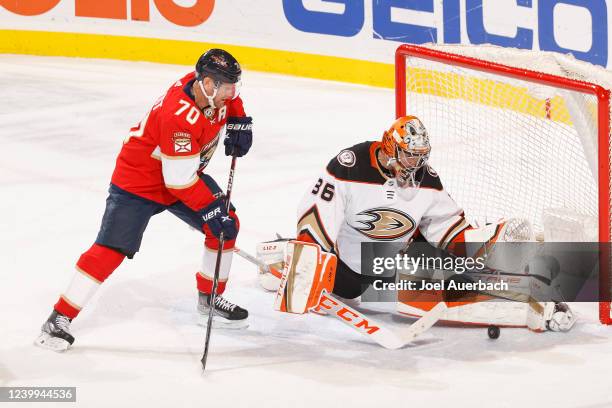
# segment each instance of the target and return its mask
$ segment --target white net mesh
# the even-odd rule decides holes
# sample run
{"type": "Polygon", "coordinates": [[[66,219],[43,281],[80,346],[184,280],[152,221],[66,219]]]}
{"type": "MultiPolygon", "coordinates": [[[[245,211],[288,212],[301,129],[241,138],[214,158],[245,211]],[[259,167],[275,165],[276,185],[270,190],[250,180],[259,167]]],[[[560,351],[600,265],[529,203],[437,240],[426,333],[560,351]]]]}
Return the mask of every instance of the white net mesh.
{"type": "MultiPolygon", "coordinates": [[[[406,111],[421,118],[430,133],[432,146],[431,164],[441,176],[443,183],[453,197],[465,210],[468,217],[479,222],[515,217],[529,219],[537,233],[543,233],[543,211],[553,208],[563,208],[585,216],[598,217],[597,144],[597,98],[593,95],[537,84],[533,82],[461,67],[450,63],[436,62],[412,56],[407,58],[406,97],[406,111]]],[[[606,71],[589,65],[590,73],[574,69],[582,64],[568,57],[542,53],[535,60],[532,52],[494,47],[434,46],[442,50],[517,67],[583,80],[594,71],[602,76],[601,84],[612,85],[612,75],[606,71]],[[559,57],[568,58],[566,66],[559,63],[559,57]]]]}
{"type": "MultiPolygon", "coordinates": [[[[564,90],[560,87],[540,85],[519,74],[520,79],[501,73],[489,73],[476,69],[465,68],[453,61],[437,62],[416,56],[407,56],[406,60],[406,113],[418,116],[429,130],[432,145],[431,164],[440,175],[445,188],[464,210],[471,221],[481,224],[503,218],[520,218],[529,220],[538,236],[561,237],[565,241],[597,240],[601,227],[611,225],[612,221],[599,213],[599,175],[598,138],[600,133],[598,117],[598,98],[590,93],[564,90]]],[[[487,46],[464,46],[426,45],[430,48],[518,68],[596,84],[608,90],[612,89],[612,72],[564,55],[487,46]]],[[[612,207],[612,196],[600,197],[607,209],[612,207]]],[[[608,303],[602,321],[612,322],[608,303]]],[[[612,150],[607,147],[607,163],[612,162],[612,150]]],[[[606,184],[612,186],[612,176],[605,174],[606,184]]],[[[605,110],[610,118],[610,106],[605,110]]],[[[612,241],[608,233],[604,240],[612,241]]]]}

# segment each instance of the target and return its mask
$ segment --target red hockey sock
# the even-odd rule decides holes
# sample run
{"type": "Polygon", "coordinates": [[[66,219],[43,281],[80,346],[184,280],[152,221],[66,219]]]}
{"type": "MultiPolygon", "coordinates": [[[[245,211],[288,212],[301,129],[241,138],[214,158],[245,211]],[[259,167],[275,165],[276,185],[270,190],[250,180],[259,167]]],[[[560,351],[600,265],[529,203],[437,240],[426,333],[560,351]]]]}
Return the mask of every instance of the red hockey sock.
{"type": "Polygon", "coordinates": [[[74,277],[66,292],[60,298],[54,306],[55,310],[65,315],[71,319],[75,318],[100,285],[121,263],[126,256],[105,246],[94,244],[91,248],[81,255],[76,266],[78,271],[74,277]]]}
{"type": "Polygon", "coordinates": [[[58,312],[66,316],[70,319],[76,318],[79,313],[81,309],[77,307],[70,302],[66,300],[62,295],[54,306],[54,309],[58,312]]]}
{"type": "MultiPolygon", "coordinates": [[[[197,287],[198,291],[208,294],[212,293],[212,287],[213,281],[204,276],[198,272],[196,275],[197,287]]],[[[218,282],[216,293],[221,295],[224,291],[227,283],[226,279],[218,282]]]]}
{"type": "Polygon", "coordinates": [[[119,266],[125,257],[125,255],[107,247],[96,244],[93,244],[89,250],[82,254],[77,263],[77,268],[96,280],[101,283],[105,281],[108,276],[119,266]]]}

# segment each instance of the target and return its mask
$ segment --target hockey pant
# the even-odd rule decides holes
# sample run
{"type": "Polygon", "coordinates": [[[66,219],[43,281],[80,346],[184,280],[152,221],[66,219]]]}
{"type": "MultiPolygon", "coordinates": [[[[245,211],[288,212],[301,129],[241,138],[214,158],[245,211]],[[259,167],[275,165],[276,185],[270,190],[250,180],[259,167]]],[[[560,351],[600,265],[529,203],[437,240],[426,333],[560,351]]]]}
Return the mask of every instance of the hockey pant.
{"type": "MultiPolygon", "coordinates": [[[[219,241],[212,233],[199,214],[188,207],[180,201],[168,206],[137,196],[111,184],[99,233],[94,244],[79,259],[76,265],[77,270],[71,282],[54,307],[59,312],[74,319],[95,293],[98,287],[107,279],[126,257],[130,259],[139,251],[144,232],[151,217],[167,210],[195,229],[205,234],[204,251],[202,259],[201,270],[196,273],[196,282],[198,291],[208,293],[212,292],[212,281],[219,241]]],[[[224,242],[217,292],[219,294],[224,292],[231,265],[235,240],[224,242]]],[[[209,175],[200,175],[214,194],[222,191],[209,175]]],[[[229,213],[239,227],[239,222],[233,208],[229,213]]]]}

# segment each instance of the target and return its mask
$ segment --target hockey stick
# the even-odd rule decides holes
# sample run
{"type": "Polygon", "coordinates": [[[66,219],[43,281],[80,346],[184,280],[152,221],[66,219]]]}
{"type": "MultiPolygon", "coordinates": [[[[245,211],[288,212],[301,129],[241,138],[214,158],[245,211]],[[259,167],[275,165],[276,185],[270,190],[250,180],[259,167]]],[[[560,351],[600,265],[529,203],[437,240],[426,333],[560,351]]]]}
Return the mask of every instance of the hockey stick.
{"type": "MultiPolygon", "coordinates": [[[[324,290],[319,300],[318,308],[324,310],[329,314],[360,333],[370,338],[383,347],[389,349],[399,349],[409,344],[418,336],[427,330],[436,323],[447,308],[445,303],[441,302],[429,311],[424,314],[421,318],[405,329],[393,330],[385,327],[379,323],[367,317],[362,313],[357,310],[350,307],[333,295],[324,290]]],[[[245,259],[269,272],[274,276],[280,279],[282,276],[281,272],[261,261],[245,251],[235,247],[234,252],[245,259]]]]}
{"type": "MultiPolygon", "coordinates": [[[[209,348],[213,317],[215,310],[215,306],[216,292],[218,284],[223,247],[225,239],[223,231],[219,235],[219,244],[215,266],[212,289],[210,296],[209,307],[209,314],[207,323],[204,352],[201,361],[203,370],[205,370],[206,366],[209,348]]],[[[229,172],[227,190],[225,198],[226,200],[226,213],[229,214],[230,210],[230,202],[233,184],[233,180],[237,157],[233,155],[229,172]]]]}

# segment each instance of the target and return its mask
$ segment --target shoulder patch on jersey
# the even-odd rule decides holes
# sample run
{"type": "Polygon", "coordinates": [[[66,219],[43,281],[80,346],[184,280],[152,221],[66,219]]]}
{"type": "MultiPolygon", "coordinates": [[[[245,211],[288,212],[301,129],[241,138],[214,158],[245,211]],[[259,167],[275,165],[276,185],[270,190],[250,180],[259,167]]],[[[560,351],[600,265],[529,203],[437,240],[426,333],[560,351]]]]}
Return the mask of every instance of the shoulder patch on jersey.
{"type": "Polygon", "coordinates": [[[426,168],[427,170],[430,175],[434,177],[438,177],[438,175],[436,171],[428,164],[427,163],[426,168]]]}
{"type": "Polygon", "coordinates": [[[386,180],[377,169],[372,167],[370,159],[370,148],[374,142],[364,142],[343,150],[329,162],[326,169],[329,174],[338,179],[352,182],[356,182],[376,184],[384,184],[386,180]]]}
{"type": "Polygon", "coordinates": [[[422,168],[418,171],[422,174],[422,178],[420,186],[423,188],[428,188],[442,191],[443,189],[442,183],[438,174],[428,163],[422,168]]]}
{"type": "Polygon", "coordinates": [[[340,164],[346,167],[352,167],[355,165],[356,159],[355,153],[350,150],[346,149],[342,151],[337,155],[337,159],[340,164]]]}
{"type": "Polygon", "coordinates": [[[177,131],[173,133],[172,139],[174,144],[174,149],[175,153],[190,153],[192,150],[192,136],[190,133],[177,131]]]}

